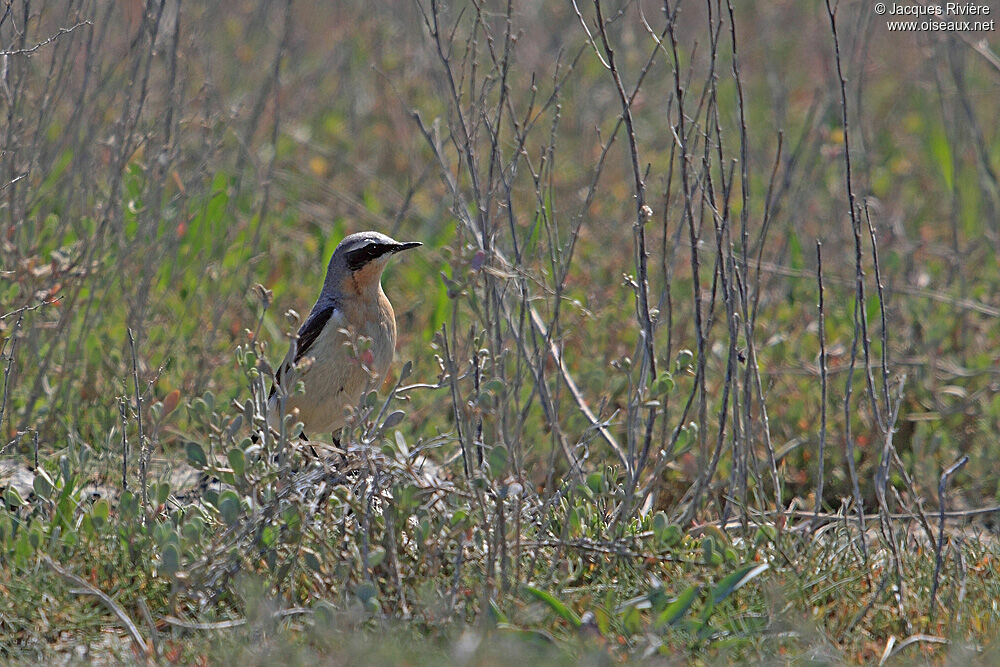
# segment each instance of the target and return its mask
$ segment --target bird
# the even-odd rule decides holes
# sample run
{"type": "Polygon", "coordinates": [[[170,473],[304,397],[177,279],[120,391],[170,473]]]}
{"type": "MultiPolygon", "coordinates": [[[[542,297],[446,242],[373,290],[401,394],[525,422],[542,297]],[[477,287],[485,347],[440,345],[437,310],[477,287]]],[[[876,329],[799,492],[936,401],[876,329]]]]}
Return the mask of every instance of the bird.
{"type": "Polygon", "coordinates": [[[276,430],[283,415],[298,411],[294,419],[303,423],[303,439],[308,440],[307,434],[332,434],[335,440],[346,420],[346,410],[356,403],[374,375],[384,379],[393,358],[397,334],[394,311],[380,283],[383,271],[392,255],[423,245],[417,241],[399,242],[379,232],[367,231],[348,235],[338,244],[329,262],[324,283],[314,306],[298,331],[296,340],[275,376],[268,403],[268,423],[276,430]],[[284,384],[292,367],[300,369],[296,378],[304,383],[304,393],[296,393],[284,384]],[[351,335],[371,338],[371,347],[359,356],[349,343],[351,335]],[[277,388],[279,384],[288,389],[283,406],[277,388]]]}

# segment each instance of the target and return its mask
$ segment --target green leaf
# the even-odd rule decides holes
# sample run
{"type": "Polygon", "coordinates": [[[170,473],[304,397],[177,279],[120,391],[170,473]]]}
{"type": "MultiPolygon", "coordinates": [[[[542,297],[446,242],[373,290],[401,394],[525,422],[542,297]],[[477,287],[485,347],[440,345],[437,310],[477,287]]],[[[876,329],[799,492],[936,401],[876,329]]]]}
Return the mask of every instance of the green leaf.
{"type": "Polygon", "coordinates": [[[321,563],[316,553],[312,550],[307,548],[303,550],[303,555],[306,565],[312,570],[318,572],[321,570],[321,563]]]}
{"type": "Polygon", "coordinates": [[[728,575],[719,582],[711,592],[711,599],[714,605],[726,599],[730,595],[754,578],[758,576],[769,568],[769,564],[765,563],[758,565],[749,564],[744,566],[728,575]]]}
{"type": "Polygon", "coordinates": [[[106,499],[99,499],[93,506],[91,512],[91,518],[93,526],[97,529],[100,529],[107,521],[110,515],[110,502],[106,499]]]}
{"type": "Polygon", "coordinates": [[[42,541],[42,529],[37,523],[32,525],[30,530],[28,533],[28,541],[33,549],[38,549],[42,541]]]}
{"type": "Polygon", "coordinates": [[[135,516],[138,510],[138,499],[131,491],[123,491],[119,500],[119,512],[122,517],[127,518],[135,516]]]}
{"type": "Polygon", "coordinates": [[[611,624],[611,616],[602,608],[598,607],[593,610],[596,622],[599,630],[602,636],[607,636],[610,630],[611,624]]]}
{"type": "Polygon", "coordinates": [[[61,497],[65,498],[72,492],[74,484],[74,477],[71,471],[69,457],[65,455],[62,455],[59,460],[60,469],[63,486],[61,494],[61,497]]]}
{"type": "Polygon", "coordinates": [[[82,532],[92,539],[97,535],[93,524],[93,519],[91,515],[83,515],[79,524],[82,532]]]}
{"type": "Polygon", "coordinates": [[[773,525],[761,525],[756,531],[754,539],[754,546],[756,547],[774,541],[777,535],[777,531],[773,525]]]}
{"type": "Polygon", "coordinates": [[[637,605],[629,605],[623,612],[621,616],[622,623],[626,632],[629,636],[637,634],[641,629],[642,615],[637,605]]]}
{"type": "Polygon", "coordinates": [[[383,422],[383,428],[386,429],[391,428],[399,424],[405,416],[405,412],[401,410],[396,410],[388,415],[383,422]]]}
{"type": "Polygon", "coordinates": [[[226,436],[230,438],[234,437],[241,427],[243,422],[243,417],[241,414],[237,414],[236,416],[226,428],[226,436]]]}
{"type": "Polygon", "coordinates": [[[506,471],[508,460],[508,452],[506,447],[502,445],[498,445],[493,447],[489,454],[489,462],[490,468],[494,476],[500,476],[506,471]]]}
{"type": "Polygon", "coordinates": [[[171,488],[169,482],[163,481],[156,485],[155,494],[157,505],[161,505],[165,504],[169,496],[171,488]]]}
{"type": "Polygon", "coordinates": [[[509,620],[497,604],[495,600],[491,598],[488,603],[488,610],[489,618],[492,620],[494,625],[501,623],[509,623],[509,620]]]}
{"type": "Polygon", "coordinates": [[[227,457],[231,468],[236,476],[242,476],[245,471],[245,456],[243,451],[238,448],[233,448],[228,453],[227,457]]]}
{"type": "Polygon", "coordinates": [[[945,183],[947,189],[951,190],[953,186],[953,159],[950,142],[949,142],[946,134],[940,126],[935,125],[931,131],[927,132],[928,146],[932,158],[938,167],[945,183]]]}
{"type": "Polygon", "coordinates": [[[579,537],[582,532],[582,524],[578,508],[574,506],[570,508],[567,518],[569,526],[569,532],[571,537],[579,537]]]}
{"type": "Polygon", "coordinates": [[[183,524],[181,529],[181,533],[185,540],[192,542],[196,542],[200,538],[203,527],[203,524],[199,518],[195,517],[183,524]]]}
{"type": "Polygon", "coordinates": [[[180,557],[177,545],[171,541],[163,549],[161,553],[160,564],[159,569],[171,576],[175,575],[178,571],[180,566],[180,557]]]}
{"type": "Polygon", "coordinates": [[[239,498],[236,493],[231,490],[227,490],[220,494],[218,502],[218,508],[223,519],[228,525],[234,525],[238,519],[241,509],[239,498]]]}
{"type": "Polygon", "coordinates": [[[173,524],[169,521],[157,522],[153,529],[153,537],[158,546],[163,547],[174,537],[174,529],[173,524]]]}
{"type": "Polygon", "coordinates": [[[6,501],[7,505],[16,508],[24,505],[24,501],[18,492],[14,487],[8,487],[5,494],[6,501]]]}
{"type": "Polygon", "coordinates": [[[286,529],[293,532],[297,532],[301,525],[301,517],[295,506],[289,506],[282,514],[286,529]]]}
{"type": "Polygon", "coordinates": [[[657,619],[656,623],[657,627],[661,627],[665,625],[672,625],[679,621],[691,607],[702,587],[695,585],[691,585],[686,589],[672,602],[664,609],[657,619]]]}
{"type": "Polygon", "coordinates": [[[207,458],[203,448],[198,443],[192,442],[188,442],[186,445],[186,454],[189,462],[194,466],[200,468],[207,466],[207,458]]]}
{"type": "Polygon", "coordinates": [[[405,438],[401,432],[396,431],[394,435],[395,443],[398,450],[401,454],[405,456],[409,456],[409,449],[406,442],[405,438]]]}
{"type": "Polygon", "coordinates": [[[652,527],[653,532],[657,539],[661,539],[664,532],[670,524],[667,516],[663,511],[659,511],[653,516],[652,527]]]}
{"type": "Polygon", "coordinates": [[[803,249],[798,236],[790,228],[787,235],[790,263],[793,269],[799,270],[804,266],[803,249]]]}
{"type": "Polygon", "coordinates": [[[701,543],[704,564],[709,565],[717,564],[721,563],[721,554],[717,554],[715,548],[715,540],[711,535],[707,535],[702,538],[701,543]],[[717,558],[719,562],[715,562],[717,558]]]}
{"type": "Polygon", "coordinates": [[[53,482],[47,473],[43,469],[38,468],[34,477],[33,486],[34,491],[37,496],[44,499],[50,499],[54,486],[53,482]]]}
{"type": "Polygon", "coordinates": [[[658,376],[650,388],[650,392],[652,396],[660,396],[668,394],[672,392],[675,386],[675,383],[672,376],[669,372],[664,372],[658,376]]]}
{"type": "Polygon", "coordinates": [[[659,536],[662,544],[668,547],[672,547],[675,546],[681,542],[683,538],[683,533],[680,527],[675,524],[670,524],[664,529],[663,533],[659,536]]]}
{"type": "Polygon", "coordinates": [[[595,494],[600,493],[602,489],[604,476],[600,471],[589,474],[586,480],[586,484],[595,494]]]}
{"type": "Polygon", "coordinates": [[[546,604],[559,616],[568,622],[574,628],[579,628],[582,623],[578,615],[562,602],[549,593],[529,585],[522,585],[522,591],[532,597],[546,604]]]}

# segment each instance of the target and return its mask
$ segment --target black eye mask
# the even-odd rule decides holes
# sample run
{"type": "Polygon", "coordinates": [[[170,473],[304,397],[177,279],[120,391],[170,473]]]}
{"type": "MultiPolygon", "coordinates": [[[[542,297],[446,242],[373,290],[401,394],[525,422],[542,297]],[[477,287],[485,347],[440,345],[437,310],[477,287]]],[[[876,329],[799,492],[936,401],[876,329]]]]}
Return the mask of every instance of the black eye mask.
{"type": "Polygon", "coordinates": [[[346,259],[347,267],[352,271],[356,271],[360,269],[369,262],[380,257],[391,250],[391,248],[379,243],[369,243],[359,248],[351,251],[346,254],[346,259]]]}

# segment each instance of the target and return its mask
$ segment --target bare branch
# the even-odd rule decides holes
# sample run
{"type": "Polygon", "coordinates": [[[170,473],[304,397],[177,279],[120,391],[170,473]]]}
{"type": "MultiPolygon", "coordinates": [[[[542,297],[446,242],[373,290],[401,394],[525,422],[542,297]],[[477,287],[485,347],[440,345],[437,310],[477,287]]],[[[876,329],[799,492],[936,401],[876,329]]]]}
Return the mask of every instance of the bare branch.
{"type": "Polygon", "coordinates": [[[29,48],[18,49],[10,51],[0,51],[0,56],[5,57],[19,55],[28,55],[53,42],[61,36],[70,33],[83,26],[92,26],[92,21],[86,20],[77,23],[69,28],[59,28],[57,32],[46,39],[37,43],[29,48]]]}

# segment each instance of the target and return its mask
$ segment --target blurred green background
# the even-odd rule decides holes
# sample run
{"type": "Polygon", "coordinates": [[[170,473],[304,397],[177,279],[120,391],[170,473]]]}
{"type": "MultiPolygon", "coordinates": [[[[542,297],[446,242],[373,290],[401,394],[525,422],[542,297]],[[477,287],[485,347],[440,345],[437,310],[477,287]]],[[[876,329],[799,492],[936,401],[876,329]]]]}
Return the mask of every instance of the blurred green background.
{"type": "MultiPolygon", "coordinates": [[[[262,312],[250,289],[258,281],[275,293],[261,328],[273,362],[284,353],[285,310],[308,311],[321,283],[327,259],[344,234],[371,228],[426,246],[390,266],[384,281],[399,321],[398,361],[413,360],[415,381],[434,384],[441,372],[432,340],[443,324],[461,322],[459,358],[468,358],[478,343],[455,314],[475,312],[476,247],[456,217],[453,198],[413,111],[454,155],[451,90],[418,5],[407,3],[166,3],[147,12],[140,2],[9,4],[0,28],[5,50],[28,49],[64,28],[87,22],[27,53],[8,56],[4,75],[0,215],[0,311],[0,341],[11,358],[1,430],[7,453],[31,450],[26,433],[37,429],[46,452],[82,445],[110,452],[132,362],[125,327],[133,328],[147,403],[179,390],[182,402],[210,390],[225,399],[246,396],[232,353],[262,312]]],[[[921,495],[933,495],[941,469],[963,452],[972,458],[956,485],[976,504],[1000,498],[1000,325],[1000,208],[997,33],[893,33],[861,3],[840,3],[839,26],[850,118],[855,192],[869,204],[885,290],[890,383],[907,378],[894,442],[921,495]]],[[[750,258],[760,249],[760,276],[744,275],[759,295],[756,348],[782,483],[811,508],[820,413],[815,242],[823,240],[830,383],[826,501],[835,508],[849,491],[844,463],[844,384],[853,333],[854,253],[844,182],[844,135],[829,20],[822,2],[737,3],[735,14],[745,112],[750,258]],[[780,140],[772,206],[764,213],[780,140]]],[[[587,402],[624,442],[629,383],[638,371],[621,366],[638,341],[633,291],[621,276],[634,273],[632,175],[625,139],[619,134],[595,182],[595,166],[622,110],[610,76],[594,53],[571,3],[529,3],[514,7],[516,39],[505,84],[514,115],[539,114],[523,148],[533,166],[513,175],[509,203],[498,196],[488,214],[508,255],[514,230],[527,241],[518,270],[532,285],[534,305],[547,316],[554,312],[559,257],[575,243],[559,296],[558,345],[587,402]]],[[[654,55],[632,108],[652,219],[646,227],[652,300],[671,295],[670,323],[660,327],[657,355],[696,349],[692,303],[710,307],[715,246],[710,217],[703,218],[701,294],[692,294],[690,244],[677,194],[673,54],[653,45],[663,23],[661,6],[641,1],[606,8],[619,66],[629,89],[654,55]]],[[[709,12],[699,3],[680,3],[676,29],[679,65],[696,134],[719,122],[726,165],[740,165],[740,124],[729,37],[724,31],[717,64],[719,119],[706,119],[695,104],[710,73],[709,12]]],[[[501,86],[487,64],[491,39],[469,27],[475,8],[458,2],[442,13],[458,36],[451,58],[461,70],[459,98],[473,111],[476,91],[492,102],[501,86]]],[[[447,388],[414,394],[404,429],[418,436],[452,432],[455,417],[447,388]]],[[[717,311],[706,339],[707,443],[712,444],[729,343],[717,311]]],[[[552,445],[542,410],[525,398],[524,470],[538,484],[547,476],[552,445]]],[[[850,411],[862,484],[868,500],[879,444],[869,408],[855,397],[850,411]]],[[[664,472],[659,503],[666,507],[684,491],[703,458],[692,450],[664,472]]],[[[586,441],[589,426],[550,375],[565,432],[586,441]]],[[[878,302],[865,238],[869,315],[876,377],[881,350],[878,302]]],[[[679,372],[673,400],[663,405],[662,430],[674,429],[693,380],[679,372]]],[[[168,458],[186,429],[180,414],[159,445],[168,458]]],[[[485,18],[502,28],[504,7],[484,7],[485,18]]],[[[595,440],[588,466],[608,459],[608,450],[595,440]]],[[[737,187],[729,201],[735,221],[744,206],[737,187]]],[[[498,144],[505,156],[519,149],[507,133],[498,144]]],[[[491,119],[471,112],[471,122],[484,133],[491,119]]],[[[453,175],[467,188],[465,167],[454,166],[453,175]]]]}

